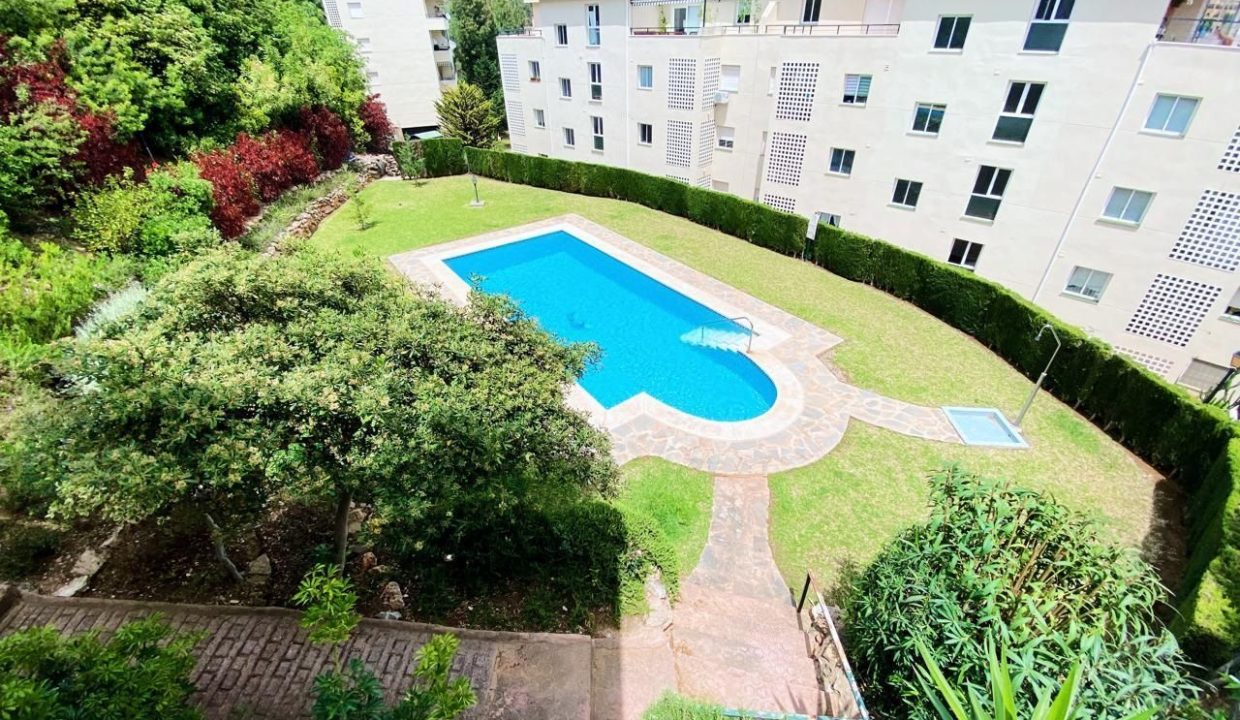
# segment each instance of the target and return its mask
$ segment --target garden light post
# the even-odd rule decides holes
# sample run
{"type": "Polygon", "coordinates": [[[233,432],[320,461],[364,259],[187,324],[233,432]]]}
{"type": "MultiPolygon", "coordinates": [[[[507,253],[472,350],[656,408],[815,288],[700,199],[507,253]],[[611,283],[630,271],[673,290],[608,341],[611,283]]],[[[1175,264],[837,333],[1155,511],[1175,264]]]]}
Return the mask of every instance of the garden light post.
{"type": "Polygon", "coordinates": [[[470,177],[474,192],[474,199],[470,202],[470,207],[475,208],[480,208],[484,206],[484,202],[479,198],[478,179],[475,173],[471,169],[470,173],[470,177]]]}
{"type": "Polygon", "coordinates": [[[1233,353],[1231,360],[1230,366],[1223,377],[1203,399],[1203,403],[1211,404],[1220,392],[1225,391],[1229,386],[1233,378],[1240,369],[1240,351],[1233,353]]]}
{"type": "Polygon", "coordinates": [[[1039,330],[1035,338],[1035,342],[1040,340],[1046,330],[1050,331],[1056,343],[1056,347],[1044,369],[1036,380],[1035,384],[1020,411],[1014,423],[1016,427],[1020,427],[1047,375],[1049,370],[1062,346],[1061,342],[1053,326],[1049,323],[1045,323],[1039,330]]]}

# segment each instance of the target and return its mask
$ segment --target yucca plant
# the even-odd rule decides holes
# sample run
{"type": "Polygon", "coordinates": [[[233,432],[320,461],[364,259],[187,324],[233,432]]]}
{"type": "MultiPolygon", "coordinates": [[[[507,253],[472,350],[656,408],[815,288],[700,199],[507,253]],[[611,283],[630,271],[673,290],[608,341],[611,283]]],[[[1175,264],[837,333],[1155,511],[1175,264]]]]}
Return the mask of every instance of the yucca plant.
{"type": "MultiPolygon", "coordinates": [[[[989,665],[990,697],[988,702],[971,686],[965,694],[956,689],[943,673],[932,655],[920,640],[915,643],[924,663],[924,668],[919,668],[918,679],[923,691],[923,696],[928,699],[940,720],[1021,720],[1017,710],[1017,691],[1012,679],[1006,648],[1000,660],[992,642],[987,639],[986,646],[989,665]]],[[[1072,665],[1062,686],[1053,694],[1049,691],[1039,692],[1036,703],[1027,720],[1071,720],[1077,713],[1077,691],[1081,678],[1081,662],[1077,661],[1072,665]]],[[[1146,709],[1128,715],[1124,720],[1151,720],[1156,709],[1146,709]]]]}

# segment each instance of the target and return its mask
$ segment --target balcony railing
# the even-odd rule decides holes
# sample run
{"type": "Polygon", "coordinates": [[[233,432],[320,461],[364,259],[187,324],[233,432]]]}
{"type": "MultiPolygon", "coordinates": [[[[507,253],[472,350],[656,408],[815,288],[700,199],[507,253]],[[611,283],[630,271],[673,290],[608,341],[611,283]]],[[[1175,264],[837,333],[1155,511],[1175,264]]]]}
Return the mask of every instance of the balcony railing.
{"type": "Polygon", "coordinates": [[[1240,46],[1237,41],[1240,40],[1240,16],[1227,19],[1172,19],[1165,21],[1158,31],[1157,37],[1158,41],[1220,46],[1236,48],[1240,46]]]}
{"type": "Polygon", "coordinates": [[[753,35],[813,36],[876,36],[893,37],[898,35],[901,24],[828,24],[806,23],[771,23],[766,24],[712,25],[697,27],[676,28],[670,27],[631,27],[631,34],[635,36],[690,36],[753,35]]]}
{"type": "Polygon", "coordinates": [[[531,27],[517,28],[498,31],[497,35],[507,37],[542,37],[542,29],[531,27]]]}

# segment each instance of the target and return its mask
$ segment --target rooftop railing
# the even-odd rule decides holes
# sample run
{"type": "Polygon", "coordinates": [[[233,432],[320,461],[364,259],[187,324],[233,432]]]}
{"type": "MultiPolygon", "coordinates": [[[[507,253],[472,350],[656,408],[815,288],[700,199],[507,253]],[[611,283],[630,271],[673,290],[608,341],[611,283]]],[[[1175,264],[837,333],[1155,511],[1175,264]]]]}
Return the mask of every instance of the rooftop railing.
{"type": "Polygon", "coordinates": [[[534,27],[524,27],[502,30],[498,31],[497,35],[505,37],[542,37],[542,30],[534,27]]]}
{"type": "Polygon", "coordinates": [[[869,24],[769,23],[764,24],[712,25],[689,28],[657,27],[631,27],[631,34],[635,36],[688,36],[755,35],[844,37],[867,36],[894,37],[899,34],[900,24],[869,24]]]}
{"type": "Polygon", "coordinates": [[[1158,41],[1219,46],[1236,48],[1240,46],[1240,17],[1226,19],[1172,19],[1165,21],[1158,31],[1157,37],[1158,41]]]}

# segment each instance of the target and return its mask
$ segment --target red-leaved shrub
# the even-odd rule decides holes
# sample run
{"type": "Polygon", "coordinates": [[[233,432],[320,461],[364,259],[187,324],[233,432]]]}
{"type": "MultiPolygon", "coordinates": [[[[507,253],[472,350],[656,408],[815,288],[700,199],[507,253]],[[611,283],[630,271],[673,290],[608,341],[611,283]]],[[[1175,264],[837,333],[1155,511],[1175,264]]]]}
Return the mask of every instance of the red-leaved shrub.
{"type": "Polygon", "coordinates": [[[200,177],[211,182],[214,205],[211,214],[211,220],[225,238],[236,238],[244,232],[246,219],[257,214],[261,208],[256,196],[254,178],[231,149],[223,149],[205,153],[199,153],[192,158],[199,171],[200,177]]]}
{"type": "Polygon", "coordinates": [[[79,173],[81,181],[93,186],[98,186],[108,177],[121,174],[126,169],[132,169],[134,179],[140,181],[146,177],[137,140],[133,139],[126,143],[116,141],[112,117],[107,114],[86,112],[78,117],[79,124],[85,132],[85,137],[78,148],[74,159],[80,168],[79,173]]]}
{"type": "Polygon", "coordinates": [[[319,168],[311,146],[311,140],[307,133],[286,129],[282,129],[273,134],[269,142],[275,146],[278,155],[294,185],[312,182],[319,175],[319,168]]]}
{"type": "Polygon", "coordinates": [[[359,107],[359,115],[362,121],[364,129],[369,137],[367,145],[367,150],[374,153],[386,153],[390,151],[395,128],[388,117],[385,104],[379,99],[379,95],[375,94],[368,97],[359,107]]]}
{"type": "Polygon", "coordinates": [[[320,161],[321,167],[325,170],[334,170],[340,167],[348,156],[350,151],[350,140],[348,130],[337,115],[325,107],[313,109],[302,107],[299,117],[299,129],[307,133],[312,142],[313,149],[320,161]]]}
{"type": "Polygon", "coordinates": [[[257,139],[242,133],[237,136],[231,149],[236,159],[252,176],[259,198],[264,202],[272,202],[293,184],[275,149],[269,141],[269,136],[257,139]]]}

